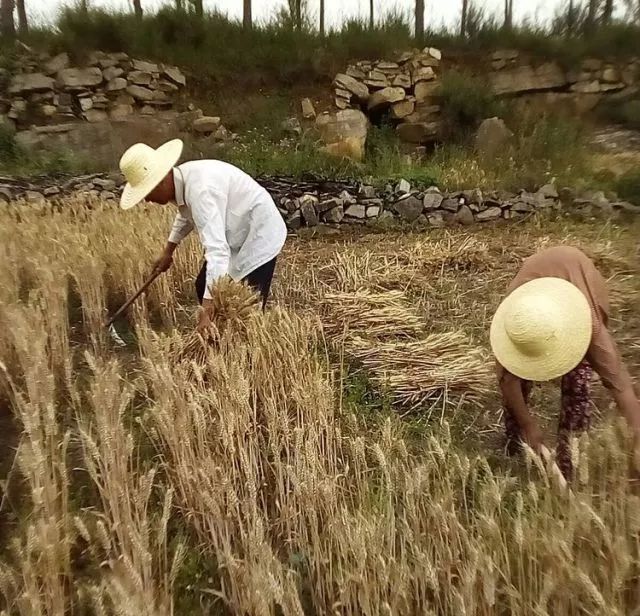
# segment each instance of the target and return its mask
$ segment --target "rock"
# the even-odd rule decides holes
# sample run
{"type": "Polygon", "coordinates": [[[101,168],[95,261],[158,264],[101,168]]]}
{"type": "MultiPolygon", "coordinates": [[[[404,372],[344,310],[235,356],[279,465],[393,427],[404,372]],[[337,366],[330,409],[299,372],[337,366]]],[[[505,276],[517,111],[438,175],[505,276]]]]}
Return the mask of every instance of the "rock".
{"type": "Polygon", "coordinates": [[[455,216],[455,221],[463,225],[472,225],[475,221],[473,213],[468,205],[462,205],[458,211],[455,216]]]}
{"type": "Polygon", "coordinates": [[[56,114],[58,110],[56,106],[46,104],[41,106],[41,111],[43,115],[44,116],[48,118],[52,117],[56,114]]]}
{"type": "Polygon", "coordinates": [[[114,201],[116,200],[116,196],[113,192],[104,190],[100,192],[100,197],[102,200],[109,201],[114,201]]]}
{"type": "Polygon", "coordinates": [[[334,102],[335,106],[340,110],[345,110],[349,108],[350,106],[350,101],[341,97],[335,97],[334,102]]]}
{"type": "Polygon", "coordinates": [[[421,81],[416,84],[414,90],[414,95],[417,101],[423,101],[430,98],[438,96],[440,88],[440,83],[436,81],[421,81]]]}
{"type": "Polygon", "coordinates": [[[101,94],[97,94],[91,97],[92,103],[92,108],[97,108],[106,109],[109,103],[109,99],[105,95],[101,94]]]}
{"type": "Polygon", "coordinates": [[[400,195],[404,195],[410,193],[411,189],[411,186],[409,182],[404,179],[401,179],[397,185],[395,189],[395,193],[400,195]]]}
{"type": "Polygon", "coordinates": [[[368,206],[366,210],[366,217],[369,218],[375,218],[379,216],[380,210],[380,206],[368,206]]]}
{"type": "Polygon", "coordinates": [[[394,211],[404,220],[410,222],[416,221],[422,213],[423,206],[421,201],[416,196],[410,195],[396,202],[393,206],[394,211]]]}
{"type": "Polygon", "coordinates": [[[511,209],[515,212],[520,213],[529,213],[535,211],[535,207],[528,203],[522,201],[516,200],[513,204],[511,209]]]}
{"type": "Polygon", "coordinates": [[[134,113],[134,107],[130,104],[117,104],[110,110],[109,115],[110,119],[117,121],[121,121],[125,119],[134,113]]]}
{"type": "Polygon", "coordinates": [[[174,84],[170,82],[162,80],[158,82],[158,90],[164,92],[168,93],[172,93],[176,92],[180,88],[174,84]]]}
{"type": "Polygon", "coordinates": [[[135,100],[146,102],[153,100],[153,91],[143,86],[134,85],[130,85],[126,88],[126,92],[132,96],[135,100]]]}
{"type": "Polygon", "coordinates": [[[222,124],[213,134],[214,140],[220,142],[228,141],[231,137],[230,132],[222,124]]]}
{"type": "Polygon", "coordinates": [[[79,99],[80,106],[82,110],[83,111],[87,111],[93,108],[94,103],[92,99],[90,98],[81,98],[83,99],[79,99]]]}
{"type": "Polygon", "coordinates": [[[377,63],[376,68],[377,69],[381,71],[394,71],[400,68],[398,63],[393,62],[382,61],[377,63]]]}
{"type": "Polygon", "coordinates": [[[515,67],[496,72],[489,73],[489,83],[496,95],[515,94],[523,92],[531,92],[563,88],[567,84],[567,80],[559,64],[551,61],[534,68],[529,65],[515,67]]]}
{"type": "Polygon", "coordinates": [[[553,184],[546,184],[539,189],[537,195],[545,199],[554,199],[554,200],[559,198],[559,194],[556,188],[553,184]]]}
{"type": "Polygon", "coordinates": [[[405,122],[410,123],[425,123],[436,122],[442,108],[438,105],[431,105],[425,104],[426,101],[416,103],[414,112],[405,118],[405,122]]]}
{"type": "Polygon", "coordinates": [[[297,117],[293,117],[285,120],[281,123],[281,128],[284,133],[291,136],[300,136],[302,133],[302,127],[297,117]]]}
{"type": "Polygon", "coordinates": [[[339,199],[341,200],[344,205],[349,205],[357,203],[357,199],[347,191],[343,190],[339,195],[339,199]]]}
{"type": "Polygon", "coordinates": [[[393,104],[391,110],[391,114],[390,114],[393,119],[402,119],[410,115],[414,112],[416,104],[413,100],[406,99],[393,104]]]}
{"type": "Polygon", "coordinates": [[[584,71],[589,71],[593,72],[598,71],[602,68],[603,61],[599,59],[589,58],[591,59],[586,59],[582,62],[581,66],[584,71]]]}
{"type": "Polygon", "coordinates": [[[435,73],[431,67],[421,67],[413,71],[412,78],[413,84],[416,84],[422,81],[433,81],[435,78],[435,73]]]}
{"type": "Polygon", "coordinates": [[[31,190],[27,190],[22,194],[23,199],[29,203],[36,204],[42,204],[45,202],[45,198],[43,194],[37,191],[31,190]]]}
{"type": "Polygon", "coordinates": [[[288,227],[292,230],[297,230],[301,228],[302,224],[302,216],[300,211],[296,211],[286,219],[286,223],[288,227]]]}
{"type": "Polygon", "coordinates": [[[369,125],[369,121],[362,111],[353,109],[346,109],[333,114],[324,113],[317,117],[316,126],[325,144],[325,151],[329,154],[351,158],[358,161],[363,160],[366,140],[369,125]]]}
{"type": "Polygon", "coordinates": [[[106,191],[112,191],[116,189],[116,183],[113,179],[96,178],[92,181],[94,185],[106,191]]]}
{"type": "Polygon", "coordinates": [[[132,67],[134,70],[153,73],[159,73],[159,68],[157,64],[139,60],[132,60],[132,67]]]}
{"type": "Polygon", "coordinates": [[[498,207],[490,207],[476,214],[476,220],[480,222],[491,221],[502,217],[502,209],[498,207]]]}
{"type": "Polygon", "coordinates": [[[103,77],[106,82],[110,82],[115,79],[122,76],[124,72],[122,68],[116,67],[111,67],[103,70],[103,77]]]}
{"type": "Polygon", "coordinates": [[[322,201],[317,201],[316,208],[319,213],[322,214],[336,207],[343,205],[343,201],[341,199],[333,197],[333,198],[326,199],[322,201]]]}
{"type": "Polygon", "coordinates": [[[406,93],[404,89],[399,87],[388,87],[374,93],[369,97],[368,106],[369,111],[373,111],[388,107],[392,104],[401,101],[406,97],[406,93]]]}
{"type": "Polygon", "coordinates": [[[505,148],[512,142],[514,135],[502,119],[495,117],[483,120],[479,127],[475,137],[475,144],[476,150],[481,158],[488,160],[494,159],[498,154],[503,153],[505,148]]]}
{"type": "Polygon", "coordinates": [[[108,120],[108,115],[105,111],[97,109],[89,109],[83,114],[87,121],[91,123],[96,123],[108,120]]]}
{"type": "Polygon", "coordinates": [[[491,60],[496,61],[502,60],[506,62],[511,62],[517,60],[519,56],[519,51],[512,49],[496,50],[490,56],[491,60]]]}
{"type": "Polygon", "coordinates": [[[600,92],[608,92],[619,91],[624,90],[625,86],[624,82],[619,82],[615,83],[600,83],[600,92]]]}
{"type": "Polygon", "coordinates": [[[170,80],[174,83],[180,86],[186,86],[186,79],[180,70],[180,69],[174,66],[165,66],[163,69],[163,74],[170,80]]]}
{"type": "Polygon", "coordinates": [[[419,144],[424,143],[428,143],[434,141],[440,128],[440,124],[436,122],[429,123],[423,122],[417,123],[404,123],[398,126],[396,130],[398,135],[401,140],[410,143],[415,143],[419,144]]]}
{"type": "Polygon", "coordinates": [[[357,219],[362,219],[366,218],[366,210],[365,206],[359,204],[349,205],[345,212],[345,216],[357,219]]]}
{"type": "Polygon", "coordinates": [[[347,75],[359,81],[364,81],[366,78],[366,73],[358,68],[353,66],[349,66],[346,72],[347,75]]]}
{"type": "Polygon", "coordinates": [[[412,84],[411,77],[403,73],[395,76],[392,81],[392,86],[397,87],[401,87],[407,90],[411,88],[412,84]]]}
{"type": "Polygon", "coordinates": [[[599,93],[601,88],[599,80],[596,79],[589,82],[579,82],[572,85],[570,89],[574,92],[585,94],[595,93],[599,93]]]}
{"type": "Polygon", "coordinates": [[[436,48],[431,47],[423,49],[423,53],[424,53],[432,58],[433,58],[439,61],[442,59],[442,54],[440,50],[436,48]]]}
{"type": "Polygon", "coordinates": [[[97,67],[89,67],[87,68],[66,68],[58,72],[57,77],[57,82],[60,87],[69,89],[86,88],[91,88],[103,83],[103,75],[101,69],[97,67]]]}
{"type": "Polygon", "coordinates": [[[8,93],[11,95],[17,95],[52,90],[55,83],[53,79],[41,73],[31,73],[29,74],[18,74],[13,77],[9,84],[8,93]]]}
{"type": "Polygon", "coordinates": [[[304,98],[301,102],[302,114],[304,119],[315,119],[316,113],[314,106],[312,102],[309,98],[304,98]]]}
{"type": "Polygon", "coordinates": [[[611,66],[604,69],[602,73],[602,80],[608,83],[616,83],[621,81],[622,77],[620,73],[617,68],[611,66]]]}
{"type": "Polygon", "coordinates": [[[447,225],[441,212],[433,212],[427,216],[427,221],[429,225],[435,228],[441,228],[447,225]]]}
{"type": "Polygon", "coordinates": [[[344,209],[342,205],[339,205],[325,212],[322,217],[324,222],[331,223],[339,223],[343,220],[344,216],[344,209]]]}
{"type": "Polygon", "coordinates": [[[443,200],[440,206],[443,209],[450,212],[457,213],[458,210],[461,204],[459,198],[455,197],[456,198],[448,198],[443,200]]]}
{"type": "Polygon", "coordinates": [[[139,85],[145,86],[149,85],[152,81],[152,74],[148,72],[142,71],[131,71],[127,76],[128,81],[134,84],[139,85]]]}
{"type": "Polygon", "coordinates": [[[61,192],[60,188],[57,186],[52,186],[45,189],[44,188],[43,194],[48,197],[57,195],[61,192]]]}
{"type": "Polygon", "coordinates": [[[311,195],[305,195],[299,199],[300,211],[304,221],[307,226],[316,226],[319,222],[318,211],[317,213],[316,207],[318,200],[317,198],[311,195]]]}
{"type": "Polygon", "coordinates": [[[427,212],[431,211],[436,210],[441,206],[444,199],[443,195],[435,192],[431,193],[428,192],[423,199],[423,209],[427,212]]]}
{"type": "Polygon", "coordinates": [[[346,90],[358,98],[363,103],[368,101],[369,95],[369,90],[367,86],[348,75],[344,74],[338,74],[334,80],[334,86],[344,90],[346,90]]]}
{"type": "Polygon", "coordinates": [[[491,66],[492,70],[496,71],[501,70],[507,66],[507,62],[504,60],[495,60],[491,62],[491,66]]]}
{"type": "Polygon", "coordinates": [[[45,63],[44,68],[46,74],[51,75],[58,73],[59,71],[68,67],[70,62],[69,57],[67,53],[60,53],[52,58],[47,62],[45,63]]]}

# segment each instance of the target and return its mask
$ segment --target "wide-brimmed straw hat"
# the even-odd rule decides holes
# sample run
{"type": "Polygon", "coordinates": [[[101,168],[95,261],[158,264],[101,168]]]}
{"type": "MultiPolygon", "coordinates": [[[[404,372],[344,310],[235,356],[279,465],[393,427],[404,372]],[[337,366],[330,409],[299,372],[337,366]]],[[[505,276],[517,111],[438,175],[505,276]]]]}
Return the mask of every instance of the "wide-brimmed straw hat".
{"type": "Polygon", "coordinates": [[[505,298],[496,311],[490,328],[490,342],[495,357],[504,368],[519,378],[532,381],[548,381],[564,375],[574,369],[584,358],[592,338],[592,313],[587,298],[575,285],[563,279],[551,277],[546,277],[533,280],[517,288],[505,298]]]}
{"type": "Polygon", "coordinates": [[[155,149],[143,143],[135,144],[125,151],[120,160],[120,169],[127,181],[121,197],[120,204],[123,209],[129,209],[146,198],[176,164],[182,154],[183,142],[179,139],[174,139],[155,149]]]}

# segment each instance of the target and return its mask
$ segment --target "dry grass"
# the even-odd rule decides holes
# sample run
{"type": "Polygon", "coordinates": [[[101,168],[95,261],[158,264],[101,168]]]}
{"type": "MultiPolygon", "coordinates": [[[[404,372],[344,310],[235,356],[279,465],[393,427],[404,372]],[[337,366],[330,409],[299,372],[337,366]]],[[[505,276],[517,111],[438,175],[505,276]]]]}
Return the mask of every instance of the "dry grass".
{"type": "MultiPolygon", "coordinates": [[[[531,223],[526,226],[416,235],[391,235],[289,242],[276,275],[274,308],[262,316],[245,288],[220,284],[215,344],[204,344],[182,361],[175,350],[190,348],[193,324],[192,280],[200,254],[193,242],[180,248],[175,265],[117,327],[138,340],[123,352],[112,348],[101,324],[105,308],[113,308],[140,283],[165,236],[171,212],[140,209],[124,214],[103,204],[68,203],[58,212],[24,206],[0,211],[0,389],[21,431],[16,493],[4,515],[0,573],[1,614],[195,614],[435,614],[632,614],[638,599],[640,496],[630,479],[626,431],[605,417],[593,436],[575,441],[574,456],[578,472],[570,493],[559,493],[536,458],[509,464],[497,443],[498,404],[490,368],[486,331],[490,316],[518,262],[537,246],[568,238],[595,254],[616,290],[614,328],[624,328],[625,358],[635,369],[640,349],[634,341],[640,322],[634,311],[637,225],[625,229],[531,223]],[[373,389],[354,396],[356,379],[345,363],[365,374],[373,389]],[[389,413],[378,402],[389,399],[389,413]]],[[[553,400],[544,391],[533,396],[536,409],[554,419],[553,400]]],[[[0,455],[10,457],[16,444],[1,436],[0,455]]],[[[603,410],[606,399],[598,389],[594,402],[603,410]]]]}

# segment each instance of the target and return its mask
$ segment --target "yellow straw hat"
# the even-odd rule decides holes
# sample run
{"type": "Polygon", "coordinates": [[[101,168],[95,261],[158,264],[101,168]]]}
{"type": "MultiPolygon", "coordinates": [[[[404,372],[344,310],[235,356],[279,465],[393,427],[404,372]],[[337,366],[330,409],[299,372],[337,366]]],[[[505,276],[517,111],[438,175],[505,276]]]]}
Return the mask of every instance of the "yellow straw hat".
{"type": "Polygon", "coordinates": [[[171,170],[180,158],[184,143],[179,139],[174,139],[154,149],[147,145],[142,143],[135,144],[125,151],[120,160],[120,169],[127,181],[121,197],[120,204],[123,210],[130,209],[148,196],[171,170]]]}
{"type": "Polygon", "coordinates": [[[591,341],[592,333],[592,315],[590,306],[584,294],[572,283],[560,278],[546,277],[533,280],[517,288],[505,298],[496,311],[490,328],[490,342],[495,357],[504,368],[519,378],[532,381],[549,381],[570,372],[583,360],[591,341]]]}

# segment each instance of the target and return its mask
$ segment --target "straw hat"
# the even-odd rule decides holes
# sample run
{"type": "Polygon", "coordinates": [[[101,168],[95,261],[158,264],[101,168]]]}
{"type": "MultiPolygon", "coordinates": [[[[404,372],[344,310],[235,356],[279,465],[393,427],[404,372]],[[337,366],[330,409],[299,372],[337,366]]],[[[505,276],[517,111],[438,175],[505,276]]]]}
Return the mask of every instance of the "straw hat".
{"type": "Polygon", "coordinates": [[[533,280],[517,288],[505,298],[496,311],[490,328],[490,341],[494,355],[502,366],[517,377],[532,381],[549,381],[570,372],[583,360],[591,341],[592,333],[592,315],[590,306],[584,294],[572,283],[560,278],[546,277],[533,280]]]}
{"type": "Polygon", "coordinates": [[[122,194],[120,202],[122,209],[129,209],[145,199],[164,178],[177,162],[182,154],[183,142],[179,139],[174,139],[154,149],[147,145],[142,143],[135,144],[125,151],[120,160],[120,168],[127,182],[122,194]]]}

